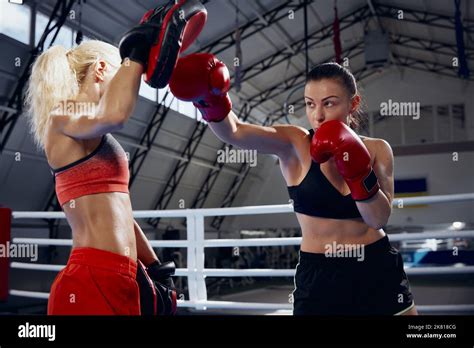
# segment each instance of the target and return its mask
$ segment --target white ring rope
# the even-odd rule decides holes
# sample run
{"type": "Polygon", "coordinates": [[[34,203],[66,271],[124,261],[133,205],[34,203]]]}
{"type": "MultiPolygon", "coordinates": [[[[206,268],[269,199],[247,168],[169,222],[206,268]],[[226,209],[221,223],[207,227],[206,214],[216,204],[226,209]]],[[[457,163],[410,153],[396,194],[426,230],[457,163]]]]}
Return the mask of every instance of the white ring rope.
{"type": "MultiPolygon", "coordinates": [[[[246,215],[272,214],[279,213],[290,213],[294,212],[292,204],[283,204],[279,205],[246,206],[242,207],[220,208],[183,209],[179,210],[151,210],[133,211],[134,218],[165,218],[167,217],[172,218],[194,216],[223,216],[246,215]]],[[[391,205],[396,208],[401,204],[405,207],[414,205],[458,202],[474,200],[474,193],[466,193],[462,194],[441,195],[422,197],[417,197],[395,198],[391,205]]],[[[65,219],[64,212],[48,212],[16,211],[12,213],[14,219],[65,219]]]]}
{"type": "MultiPolygon", "coordinates": [[[[204,242],[204,247],[238,247],[261,246],[273,246],[300,245],[302,237],[283,237],[281,238],[260,238],[238,239],[206,239],[204,242]]],[[[466,230],[464,231],[442,231],[411,233],[400,233],[388,235],[391,242],[396,241],[430,239],[455,238],[474,238],[474,230],[466,230]]],[[[72,239],[26,238],[13,238],[11,242],[19,244],[35,244],[45,246],[53,245],[56,246],[72,246],[72,239]]],[[[189,242],[184,240],[162,241],[151,240],[150,243],[153,247],[170,248],[184,248],[189,246],[189,242]]]]}
{"type": "MultiPolygon", "coordinates": [[[[58,272],[62,270],[67,265],[58,265],[42,264],[38,264],[19,262],[11,262],[10,267],[14,269],[20,269],[40,271],[54,271],[58,272]]],[[[188,276],[191,272],[186,268],[177,268],[175,271],[175,276],[188,276]]]]}
{"type": "MultiPolygon", "coordinates": [[[[13,243],[22,244],[36,244],[40,246],[72,246],[72,239],[59,239],[37,238],[13,238],[12,241],[13,243]]],[[[149,244],[153,247],[168,248],[184,248],[188,246],[188,242],[184,240],[168,240],[164,241],[160,240],[152,240],[149,244]]]]}
{"type": "MultiPolygon", "coordinates": [[[[205,277],[293,277],[295,274],[295,269],[245,269],[223,268],[204,268],[200,273],[205,277]]],[[[461,266],[457,267],[449,266],[439,266],[437,267],[406,267],[405,270],[408,275],[437,275],[460,274],[474,274],[474,266],[461,266]]],[[[16,269],[23,269],[41,271],[59,271],[63,269],[65,265],[34,264],[30,263],[12,262],[9,267],[16,269]]],[[[175,276],[188,276],[192,273],[197,273],[197,269],[191,272],[187,269],[179,268],[176,271],[175,276]]]]}

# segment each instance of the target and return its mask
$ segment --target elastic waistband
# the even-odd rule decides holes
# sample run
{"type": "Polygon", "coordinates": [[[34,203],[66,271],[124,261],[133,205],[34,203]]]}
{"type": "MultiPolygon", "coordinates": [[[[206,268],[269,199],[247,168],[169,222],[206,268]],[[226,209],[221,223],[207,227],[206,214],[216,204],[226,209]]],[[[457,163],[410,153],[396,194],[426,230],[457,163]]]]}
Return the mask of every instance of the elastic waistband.
{"type": "Polygon", "coordinates": [[[87,247],[77,247],[72,249],[68,262],[68,264],[78,264],[98,268],[126,275],[136,279],[137,267],[137,262],[126,256],[120,255],[109,251],[87,247]]]}
{"type": "Polygon", "coordinates": [[[300,250],[300,260],[336,263],[342,262],[347,263],[360,261],[361,256],[365,260],[366,260],[390,250],[391,246],[387,234],[384,237],[370,244],[365,245],[361,244],[336,244],[338,243],[328,244],[326,253],[315,253],[305,252],[300,250]],[[345,247],[352,251],[344,251],[345,247]]]}

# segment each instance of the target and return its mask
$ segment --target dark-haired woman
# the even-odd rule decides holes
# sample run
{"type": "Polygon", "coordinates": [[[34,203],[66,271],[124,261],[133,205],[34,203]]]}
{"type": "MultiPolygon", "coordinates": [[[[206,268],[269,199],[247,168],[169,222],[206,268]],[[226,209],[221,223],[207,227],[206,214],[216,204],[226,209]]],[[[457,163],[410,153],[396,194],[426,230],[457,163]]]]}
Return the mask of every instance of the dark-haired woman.
{"type": "Polygon", "coordinates": [[[179,99],[192,102],[200,111],[214,133],[223,141],[244,149],[254,149],[262,153],[274,154],[279,157],[280,168],[286,182],[302,232],[302,241],[299,261],[296,270],[293,300],[295,315],[384,315],[417,314],[401,256],[390,244],[382,228],[389,219],[393,194],[393,155],[389,144],[381,139],[358,136],[351,128],[356,128],[361,100],[354,77],[347,69],[335,63],[321,64],[308,73],[304,93],[307,117],[312,129],[308,130],[292,125],[259,126],[241,122],[232,111],[232,103],[227,93],[230,84],[228,71],[224,64],[210,54],[193,54],[179,60],[170,83],[171,92],[179,99]]]}

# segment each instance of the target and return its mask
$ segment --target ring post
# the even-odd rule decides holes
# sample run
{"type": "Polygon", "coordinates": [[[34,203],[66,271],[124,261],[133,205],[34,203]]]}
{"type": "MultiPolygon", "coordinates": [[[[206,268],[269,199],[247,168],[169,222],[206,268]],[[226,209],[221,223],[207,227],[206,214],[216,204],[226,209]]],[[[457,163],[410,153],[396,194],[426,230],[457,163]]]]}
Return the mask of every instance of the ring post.
{"type": "Polygon", "coordinates": [[[204,216],[198,213],[195,216],[195,227],[196,231],[195,236],[195,244],[196,266],[196,281],[198,300],[198,302],[195,309],[206,310],[205,306],[198,304],[202,301],[207,301],[207,292],[204,275],[205,258],[204,241],[205,236],[204,233],[204,216]]]}
{"type": "Polygon", "coordinates": [[[187,250],[187,260],[188,276],[187,274],[189,299],[192,303],[198,300],[197,286],[196,277],[196,266],[195,243],[195,218],[193,214],[187,214],[186,218],[187,224],[187,239],[188,243],[187,250]]]}

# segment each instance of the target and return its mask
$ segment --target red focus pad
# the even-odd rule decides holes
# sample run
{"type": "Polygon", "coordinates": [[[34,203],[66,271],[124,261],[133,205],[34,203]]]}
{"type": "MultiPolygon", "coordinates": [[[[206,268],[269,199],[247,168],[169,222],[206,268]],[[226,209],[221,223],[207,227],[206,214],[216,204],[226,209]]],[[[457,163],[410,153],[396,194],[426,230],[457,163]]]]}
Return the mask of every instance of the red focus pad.
{"type": "MultiPolygon", "coordinates": [[[[181,0],[167,11],[162,21],[160,33],[156,43],[152,45],[149,53],[147,69],[145,73],[145,82],[155,88],[162,88],[167,85],[179,57],[179,53],[187,49],[195,40],[202,30],[207,19],[207,12],[204,6],[197,0],[181,0]]],[[[141,21],[154,21],[153,17],[154,13],[147,13],[141,21]]]]}
{"type": "Polygon", "coordinates": [[[194,15],[190,17],[186,26],[183,32],[182,39],[182,46],[180,52],[186,51],[196,39],[203,29],[205,24],[207,20],[207,12],[203,5],[203,11],[197,11],[194,15]]]}
{"type": "Polygon", "coordinates": [[[9,260],[6,256],[8,247],[7,242],[10,242],[11,234],[11,228],[12,210],[8,208],[4,207],[0,205],[0,250],[6,254],[4,255],[0,254],[0,301],[6,301],[8,297],[9,285],[9,260]]]}

